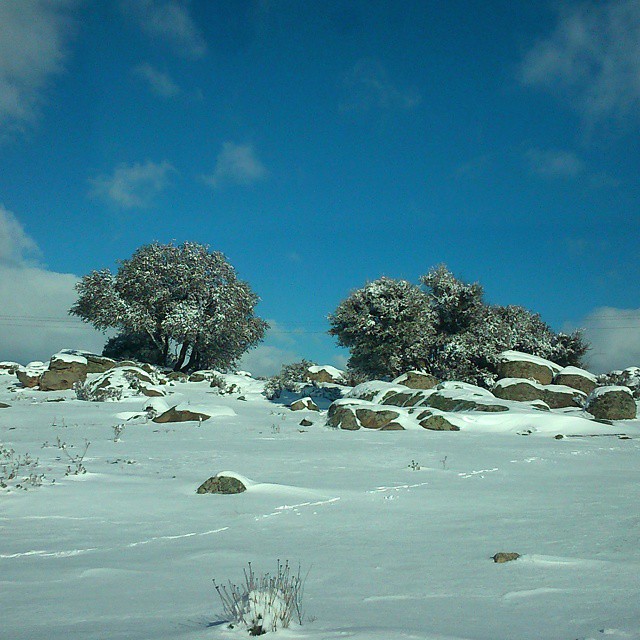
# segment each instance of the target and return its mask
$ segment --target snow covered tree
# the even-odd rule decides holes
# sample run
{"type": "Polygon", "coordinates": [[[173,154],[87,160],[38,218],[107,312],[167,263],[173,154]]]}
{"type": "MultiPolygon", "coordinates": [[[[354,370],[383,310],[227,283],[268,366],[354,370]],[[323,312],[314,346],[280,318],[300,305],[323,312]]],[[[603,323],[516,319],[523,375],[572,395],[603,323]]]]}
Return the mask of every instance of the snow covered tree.
{"type": "Polygon", "coordinates": [[[483,289],[478,283],[467,284],[456,277],[442,264],[420,278],[426,292],[406,282],[384,278],[356,291],[339,306],[335,314],[329,317],[332,326],[330,333],[338,337],[338,343],[351,349],[350,367],[369,376],[394,376],[413,368],[423,369],[443,380],[460,380],[488,387],[495,381],[499,353],[510,348],[549,359],[562,366],[579,365],[588,348],[580,330],[571,334],[555,333],[538,315],[522,307],[490,305],[483,300],[483,289]]]}
{"type": "Polygon", "coordinates": [[[160,351],[160,363],[167,366],[172,359],[171,346],[178,346],[174,369],[187,371],[205,367],[227,369],[247,350],[261,341],[268,326],[266,322],[254,315],[254,309],[259,299],[246,282],[239,280],[234,270],[221,252],[209,252],[208,246],[186,242],[180,245],[154,243],[140,247],[129,260],[122,260],[115,276],[108,270],[95,271],[83,277],[76,287],[79,297],[69,312],[101,330],[117,328],[124,334],[144,334],[148,339],[145,348],[151,343],[160,351]]]}
{"type": "Polygon", "coordinates": [[[329,333],[337,337],[339,345],[350,348],[349,367],[370,377],[396,376],[409,369],[425,367],[424,358],[435,335],[434,325],[435,317],[429,305],[427,296],[420,288],[405,281],[383,277],[355,291],[339,305],[334,314],[328,316],[331,327],[329,333]]]}

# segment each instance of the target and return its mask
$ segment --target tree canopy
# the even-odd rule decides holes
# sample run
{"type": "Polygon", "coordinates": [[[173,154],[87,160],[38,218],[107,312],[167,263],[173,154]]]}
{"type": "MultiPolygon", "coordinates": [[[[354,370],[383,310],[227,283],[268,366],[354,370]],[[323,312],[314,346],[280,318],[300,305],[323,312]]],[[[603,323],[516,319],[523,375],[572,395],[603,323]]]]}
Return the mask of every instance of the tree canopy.
{"type": "Polygon", "coordinates": [[[370,377],[394,377],[410,369],[422,369],[442,379],[456,379],[489,387],[495,379],[498,354],[507,349],[518,350],[552,360],[562,366],[579,365],[588,347],[580,331],[569,334],[554,332],[537,314],[519,306],[491,305],[485,302],[483,289],[479,283],[466,283],[454,276],[445,265],[439,265],[420,278],[423,289],[406,281],[382,278],[352,292],[329,317],[331,328],[329,333],[337,337],[339,344],[350,349],[351,355],[348,367],[370,377]]]}
{"type": "Polygon", "coordinates": [[[223,254],[198,243],[186,242],[180,245],[153,243],[140,247],[129,260],[122,260],[115,276],[107,269],[92,272],[82,278],[75,288],[80,296],[69,312],[101,330],[115,328],[121,331],[122,345],[141,344],[147,353],[159,353],[158,362],[165,366],[172,364],[176,370],[192,370],[205,367],[225,369],[233,365],[242,354],[262,340],[269,324],[255,316],[254,310],[259,299],[246,282],[238,279],[235,271],[223,254]]]}

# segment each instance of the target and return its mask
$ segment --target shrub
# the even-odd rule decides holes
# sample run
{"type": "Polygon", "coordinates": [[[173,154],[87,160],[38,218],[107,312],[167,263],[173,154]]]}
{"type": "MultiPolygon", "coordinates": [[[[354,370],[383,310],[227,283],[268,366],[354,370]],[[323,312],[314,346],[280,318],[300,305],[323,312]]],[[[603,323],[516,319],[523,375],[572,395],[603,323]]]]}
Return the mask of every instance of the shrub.
{"type": "Polygon", "coordinates": [[[298,362],[283,365],[279,374],[268,379],[264,388],[264,395],[270,400],[276,399],[280,397],[283,391],[295,392],[299,390],[301,384],[308,384],[307,375],[310,366],[314,366],[313,362],[304,359],[298,362]]]}
{"type": "Polygon", "coordinates": [[[288,560],[283,565],[278,559],[276,574],[272,576],[268,573],[258,577],[254,572],[250,562],[244,572],[244,582],[238,585],[229,581],[227,585],[219,585],[213,580],[214,586],[221,600],[225,615],[231,623],[245,627],[251,636],[263,635],[269,631],[275,632],[279,628],[288,628],[293,618],[300,624],[303,623],[302,603],[304,580],[301,576],[299,565],[296,573],[292,573],[288,560]]]}

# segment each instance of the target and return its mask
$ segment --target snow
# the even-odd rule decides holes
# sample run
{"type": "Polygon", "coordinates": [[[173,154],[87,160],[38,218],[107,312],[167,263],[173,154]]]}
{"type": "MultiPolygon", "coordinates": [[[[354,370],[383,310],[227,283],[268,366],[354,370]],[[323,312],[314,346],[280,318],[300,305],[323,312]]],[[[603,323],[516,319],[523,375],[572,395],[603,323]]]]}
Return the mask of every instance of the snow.
{"type": "MultiPolygon", "coordinates": [[[[38,458],[45,479],[42,487],[0,492],[0,637],[21,640],[235,640],[249,635],[219,622],[222,608],[211,581],[240,580],[249,560],[257,573],[272,572],[279,557],[308,573],[302,606],[315,620],[276,633],[285,640],[551,640],[610,638],[614,640],[640,639],[640,552],[635,505],[640,501],[640,420],[602,424],[585,418],[585,413],[537,412],[523,403],[504,413],[459,412],[453,417],[461,432],[341,430],[324,427],[322,412],[310,427],[299,428],[300,415],[268,401],[257,392],[263,383],[245,378],[246,403],[231,395],[215,395],[206,384],[166,385],[167,398],[129,398],[116,403],[81,402],[72,391],[55,393],[65,402],[46,402],[52,395],[31,388],[13,392],[15,377],[1,376],[0,401],[12,405],[0,412],[0,443],[38,458]],[[156,425],[143,415],[147,405],[218,408],[225,420],[156,425]],[[237,495],[196,495],[195,490],[205,479],[220,473],[240,478],[249,490],[237,495]],[[75,453],[91,442],[84,460],[86,475],[64,476],[68,463],[55,444],[57,436],[75,453]],[[490,557],[501,551],[522,553],[517,561],[495,565],[490,557]],[[124,415],[135,415],[115,441],[113,428],[124,415]]],[[[224,376],[228,385],[242,377],[224,376]]]]}
{"type": "Polygon", "coordinates": [[[55,354],[51,357],[51,361],[61,361],[67,363],[77,363],[87,365],[87,361],[86,357],[72,353],[69,353],[69,349],[65,351],[62,351],[55,354]]]}
{"type": "Polygon", "coordinates": [[[502,378],[495,383],[494,387],[506,388],[507,387],[523,383],[540,390],[544,390],[547,386],[541,384],[531,379],[515,378],[502,378]]]}
{"type": "Polygon", "coordinates": [[[508,350],[500,353],[498,357],[502,361],[508,361],[529,362],[548,367],[555,374],[560,372],[562,368],[553,362],[537,356],[513,350],[508,350]]]}
{"type": "Polygon", "coordinates": [[[623,392],[628,394],[632,396],[632,391],[628,387],[622,386],[610,385],[596,388],[589,396],[590,399],[598,397],[610,392],[623,392]]]}
{"type": "Polygon", "coordinates": [[[597,382],[597,377],[593,374],[581,368],[572,366],[568,366],[563,368],[559,372],[559,374],[564,375],[573,375],[582,377],[587,379],[595,383],[597,382]]]}

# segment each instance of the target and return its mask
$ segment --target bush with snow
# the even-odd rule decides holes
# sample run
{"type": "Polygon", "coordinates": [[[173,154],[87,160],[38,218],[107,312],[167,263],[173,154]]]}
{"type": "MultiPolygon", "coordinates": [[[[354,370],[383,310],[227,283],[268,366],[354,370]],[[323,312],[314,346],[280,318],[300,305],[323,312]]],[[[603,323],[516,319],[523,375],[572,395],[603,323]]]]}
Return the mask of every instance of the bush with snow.
{"type": "Polygon", "coordinates": [[[330,333],[336,336],[340,345],[351,350],[350,367],[370,377],[394,377],[411,369],[421,369],[440,379],[461,380],[488,387],[495,382],[499,354],[506,350],[516,350],[549,359],[561,366],[578,365],[588,346],[579,330],[571,334],[555,333],[538,315],[520,306],[489,305],[484,301],[482,285],[464,283],[453,275],[443,264],[419,278],[425,290],[405,282],[383,278],[353,292],[329,318],[331,325],[330,333]]]}
{"type": "Polygon", "coordinates": [[[254,572],[250,562],[244,572],[244,582],[238,585],[229,581],[228,585],[218,585],[214,579],[214,586],[221,600],[225,615],[232,625],[236,624],[246,628],[251,636],[262,635],[270,631],[275,632],[279,628],[288,628],[293,620],[302,625],[304,615],[302,609],[302,601],[304,582],[299,568],[294,574],[287,560],[283,565],[278,559],[276,574],[272,575],[268,573],[258,576],[254,572]]]}
{"type": "Polygon", "coordinates": [[[314,366],[313,362],[304,359],[298,362],[287,364],[282,366],[280,374],[273,376],[266,381],[264,388],[264,395],[270,400],[276,399],[280,397],[283,391],[296,392],[307,382],[306,376],[310,366],[314,366]]]}
{"type": "Polygon", "coordinates": [[[149,351],[164,367],[174,361],[169,351],[172,345],[178,345],[174,369],[191,371],[205,367],[225,369],[233,365],[247,350],[261,341],[268,326],[266,322],[254,315],[254,309],[259,299],[246,282],[239,280],[234,269],[220,252],[209,252],[208,246],[187,242],[181,245],[154,243],[140,247],[129,260],[122,260],[115,276],[108,270],[94,271],[83,277],[76,287],[79,297],[69,312],[101,330],[115,328],[123,332],[119,339],[128,348],[140,341],[139,359],[149,351]]]}

